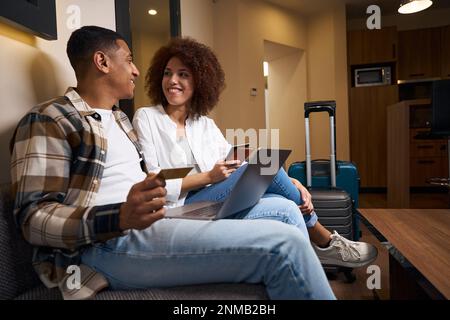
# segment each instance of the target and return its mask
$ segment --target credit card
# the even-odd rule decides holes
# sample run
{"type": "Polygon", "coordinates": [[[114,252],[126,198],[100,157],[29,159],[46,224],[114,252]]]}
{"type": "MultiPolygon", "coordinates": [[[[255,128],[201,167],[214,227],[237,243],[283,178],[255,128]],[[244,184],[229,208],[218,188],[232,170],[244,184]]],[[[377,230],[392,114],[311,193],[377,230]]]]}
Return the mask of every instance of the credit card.
{"type": "Polygon", "coordinates": [[[166,180],[183,178],[194,168],[192,167],[184,167],[180,168],[177,168],[163,169],[156,175],[158,176],[165,179],[166,180]]]}

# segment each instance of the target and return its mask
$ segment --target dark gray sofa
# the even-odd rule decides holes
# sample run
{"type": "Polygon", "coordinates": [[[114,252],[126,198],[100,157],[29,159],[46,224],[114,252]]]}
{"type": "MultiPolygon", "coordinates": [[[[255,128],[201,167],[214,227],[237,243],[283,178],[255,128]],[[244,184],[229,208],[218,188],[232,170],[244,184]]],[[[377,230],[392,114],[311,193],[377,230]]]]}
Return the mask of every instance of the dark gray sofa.
{"type": "MultiPolygon", "coordinates": [[[[58,289],[48,289],[41,283],[33,269],[31,263],[32,248],[24,239],[14,224],[12,211],[13,203],[9,185],[0,185],[0,299],[37,300],[58,300],[63,299],[58,289]]],[[[102,290],[94,299],[101,300],[200,300],[210,299],[233,300],[244,300],[267,299],[267,295],[263,285],[241,284],[211,284],[169,288],[160,288],[138,291],[122,291],[102,290]]]]}

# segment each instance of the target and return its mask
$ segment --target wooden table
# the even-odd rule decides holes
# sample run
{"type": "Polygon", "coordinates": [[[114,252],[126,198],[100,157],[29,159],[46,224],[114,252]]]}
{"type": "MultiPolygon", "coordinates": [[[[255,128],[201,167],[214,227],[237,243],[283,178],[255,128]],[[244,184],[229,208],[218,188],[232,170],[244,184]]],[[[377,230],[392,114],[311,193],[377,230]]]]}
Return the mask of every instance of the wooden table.
{"type": "MultiPolygon", "coordinates": [[[[441,295],[446,299],[450,299],[450,209],[359,209],[361,214],[382,236],[388,240],[441,295]]],[[[400,275],[394,258],[390,257],[389,263],[390,273],[391,293],[394,292],[396,296],[390,298],[397,298],[399,294],[408,294],[408,292],[403,292],[394,286],[398,284],[394,278],[400,275]]]]}

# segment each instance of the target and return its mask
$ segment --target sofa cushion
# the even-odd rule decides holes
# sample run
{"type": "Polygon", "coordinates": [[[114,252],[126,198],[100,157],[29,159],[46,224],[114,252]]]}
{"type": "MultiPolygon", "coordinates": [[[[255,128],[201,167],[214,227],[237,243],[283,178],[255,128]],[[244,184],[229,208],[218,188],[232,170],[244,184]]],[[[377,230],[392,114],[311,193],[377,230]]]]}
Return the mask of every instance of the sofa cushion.
{"type": "MultiPolygon", "coordinates": [[[[263,285],[245,284],[208,284],[206,285],[201,285],[166,288],[158,288],[145,290],[119,291],[105,290],[98,293],[95,298],[97,300],[247,300],[268,299],[265,289],[263,285]]],[[[41,285],[17,297],[16,300],[61,300],[62,296],[57,288],[51,289],[47,289],[45,286],[41,285]]]]}
{"type": "Polygon", "coordinates": [[[40,284],[40,281],[34,271],[31,263],[32,255],[32,246],[26,242],[21,233],[14,222],[13,213],[13,199],[10,188],[10,184],[2,184],[0,187],[0,275],[0,299],[11,299],[31,288],[40,284]]]}
{"type": "MultiPolygon", "coordinates": [[[[31,262],[32,254],[32,246],[26,242],[14,221],[13,214],[13,199],[9,185],[2,184],[0,190],[0,299],[39,300],[61,300],[62,296],[58,288],[48,289],[41,283],[33,269],[31,262]]],[[[208,284],[202,285],[177,287],[171,288],[158,288],[146,290],[118,291],[104,290],[97,294],[96,300],[181,300],[212,300],[216,299],[227,300],[245,300],[268,299],[264,285],[242,284],[208,284]]]]}

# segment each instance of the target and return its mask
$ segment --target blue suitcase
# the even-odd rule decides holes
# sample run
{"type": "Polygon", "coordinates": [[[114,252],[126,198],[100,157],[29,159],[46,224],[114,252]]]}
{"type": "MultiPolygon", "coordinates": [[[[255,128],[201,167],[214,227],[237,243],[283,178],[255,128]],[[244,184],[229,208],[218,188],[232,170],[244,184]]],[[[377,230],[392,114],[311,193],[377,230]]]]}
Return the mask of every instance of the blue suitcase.
{"type": "MultiPolygon", "coordinates": [[[[350,194],[353,202],[353,226],[354,230],[353,237],[353,241],[358,241],[361,235],[359,227],[359,213],[356,211],[359,206],[359,194],[360,178],[356,167],[352,162],[342,161],[336,161],[336,187],[337,187],[346,191],[350,194]]],[[[331,187],[330,171],[330,160],[314,160],[311,162],[312,182],[312,188],[331,187]]],[[[288,175],[300,181],[302,184],[307,185],[306,176],[306,161],[296,162],[291,164],[288,170],[288,175]]]]}
{"type": "Polygon", "coordinates": [[[307,161],[297,162],[291,164],[288,170],[288,175],[298,180],[303,184],[310,188],[328,188],[333,186],[346,191],[351,197],[353,204],[352,209],[353,213],[352,217],[353,221],[352,226],[353,230],[352,235],[354,241],[358,241],[361,235],[359,227],[359,214],[357,210],[358,207],[360,179],[356,166],[353,163],[345,161],[335,161],[335,103],[334,101],[323,101],[321,102],[315,102],[305,103],[305,121],[307,152],[306,152],[310,162],[311,180],[308,184],[307,173],[307,161]],[[320,112],[325,110],[330,114],[331,134],[331,160],[318,160],[311,161],[310,157],[309,134],[309,114],[313,112],[320,112]],[[334,170],[331,169],[330,161],[335,162],[334,170]]]}
{"type": "MultiPolygon", "coordinates": [[[[352,198],[355,208],[359,207],[358,198],[359,200],[359,192],[360,178],[356,166],[351,162],[337,160],[336,177],[336,186],[348,192],[352,198]]],[[[330,171],[330,160],[312,160],[312,187],[327,187],[331,186],[330,171]]],[[[291,164],[288,170],[288,175],[298,180],[303,184],[306,185],[306,161],[296,162],[291,164]]]]}

